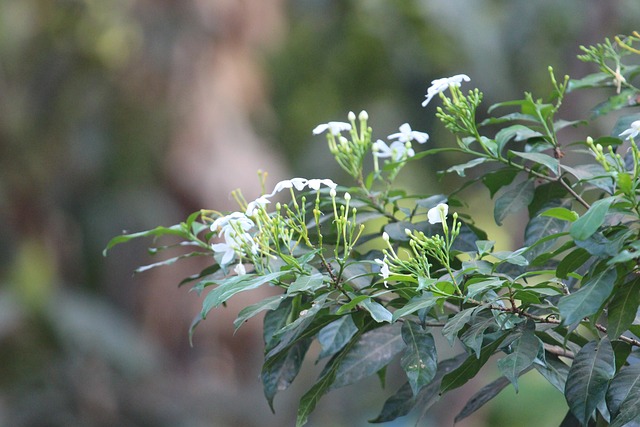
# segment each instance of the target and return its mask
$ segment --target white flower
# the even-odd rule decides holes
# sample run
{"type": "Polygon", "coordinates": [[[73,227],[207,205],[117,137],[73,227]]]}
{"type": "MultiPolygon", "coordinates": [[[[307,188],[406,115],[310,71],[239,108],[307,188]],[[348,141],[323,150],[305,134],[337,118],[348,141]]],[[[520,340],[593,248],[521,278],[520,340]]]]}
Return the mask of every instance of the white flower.
{"type": "Polygon", "coordinates": [[[381,158],[392,158],[395,163],[409,157],[413,157],[415,154],[414,150],[411,147],[410,143],[404,143],[400,141],[394,141],[389,147],[383,140],[377,140],[373,145],[373,152],[376,157],[381,158]]]}
{"type": "Polygon", "coordinates": [[[210,227],[211,231],[218,232],[219,230],[219,236],[226,233],[226,231],[233,228],[233,224],[237,224],[240,230],[247,231],[251,229],[251,228],[255,226],[254,222],[250,219],[244,214],[240,212],[233,212],[225,216],[220,217],[215,220],[210,227]]]}
{"type": "Polygon", "coordinates": [[[351,131],[351,124],[344,122],[337,122],[333,121],[328,123],[319,125],[314,128],[312,132],[316,135],[323,133],[328,130],[330,131],[332,135],[336,136],[340,134],[340,132],[345,131],[351,131]]]}
{"type": "Polygon", "coordinates": [[[640,120],[635,120],[637,121],[632,122],[629,128],[618,135],[621,137],[626,136],[625,140],[626,139],[629,139],[637,137],[640,132],[640,120]]]}
{"type": "Polygon", "coordinates": [[[234,271],[238,276],[242,276],[246,274],[246,270],[243,264],[242,263],[238,263],[234,269],[234,271]]]}
{"type": "Polygon", "coordinates": [[[434,224],[441,223],[445,221],[448,213],[448,205],[443,203],[439,203],[436,207],[430,209],[427,214],[429,224],[434,224]]]}
{"type": "Polygon", "coordinates": [[[434,96],[446,90],[451,86],[455,86],[459,87],[463,81],[470,82],[470,78],[464,74],[459,74],[448,78],[444,78],[433,80],[430,87],[428,88],[425,101],[423,101],[422,106],[425,107],[431,100],[434,96]]]}
{"type": "Polygon", "coordinates": [[[389,267],[389,266],[386,262],[387,258],[386,257],[382,260],[378,259],[374,259],[374,262],[380,266],[380,275],[383,279],[384,281],[384,285],[387,286],[387,280],[389,277],[391,273],[389,267]]]}
{"type": "Polygon", "coordinates": [[[299,191],[303,190],[307,184],[308,180],[304,178],[295,178],[288,180],[283,180],[277,183],[272,193],[266,197],[270,197],[285,189],[294,187],[299,191]]]}
{"type": "Polygon", "coordinates": [[[336,182],[335,184],[331,179],[309,179],[307,185],[310,189],[317,190],[315,191],[319,190],[321,185],[324,185],[331,189],[335,190],[337,186],[336,182]]]}
{"type": "Polygon", "coordinates": [[[408,123],[405,123],[399,127],[400,132],[388,136],[389,139],[396,139],[401,142],[408,142],[414,140],[414,139],[420,143],[424,143],[428,140],[429,136],[427,133],[417,131],[413,131],[408,123]]]}
{"type": "Polygon", "coordinates": [[[255,215],[258,210],[259,207],[263,208],[265,205],[271,203],[271,201],[266,197],[268,196],[264,195],[259,197],[253,201],[249,203],[245,212],[246,217],[247,216],[251,216],[255,215]]]}
{"type": "Polygon", "coordinates": [[[222,259],[220,261],[220,266],[225,266],[231,263],[235,257],[235,249],[226,243],[217,243],[211,245],[212,250],[217,253],[223,253],[222,259]]]}

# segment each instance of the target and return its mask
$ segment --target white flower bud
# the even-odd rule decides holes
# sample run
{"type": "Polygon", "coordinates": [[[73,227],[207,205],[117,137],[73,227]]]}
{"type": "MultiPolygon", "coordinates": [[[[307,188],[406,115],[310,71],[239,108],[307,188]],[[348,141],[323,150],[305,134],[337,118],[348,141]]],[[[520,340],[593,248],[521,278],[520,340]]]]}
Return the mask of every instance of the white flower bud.
{"type": "Polygon", "coordinates": [[[382,238],[385,242],[389,242],[390,237],[389,236],[387,232],[383,232],[382,234],[382,238]]]}
{"type": "Polygon", "coordinates": [[[364,121],[368,120],[368,113],[364,110],[362,110],[359,115],[359,119],[362,121],[364,121]]]}
{"type": "Polygon", "coordinates": [[[351,200],[351,196],[350,193],[346,192],[345,191],[344,198],[346,202],[347,200],[347,202],[351,200]]]}
{"type": "Polygon", "coordinates": [[[348,114],[348,118],[350,121],[354,121],[356,117],[354,112],[350,111],[348,114]]]}

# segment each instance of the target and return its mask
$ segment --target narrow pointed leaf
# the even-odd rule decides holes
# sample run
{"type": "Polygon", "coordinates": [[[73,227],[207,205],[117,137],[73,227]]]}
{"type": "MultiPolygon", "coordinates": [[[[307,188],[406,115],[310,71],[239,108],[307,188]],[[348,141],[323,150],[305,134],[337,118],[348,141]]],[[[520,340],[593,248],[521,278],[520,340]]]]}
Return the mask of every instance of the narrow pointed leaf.
{"type": "Polygon", "coordinates": [[[520,338],[516,339],[511,345],[512,352],[503,358],[497,361],[497,365],[500,371],[513,385],[516,391],[518,391],[518,378],[522,372],[531,367],[543,343],[536,336],[533,330],[529,329],[525,329],[520,338]]]}
{"type": "Polygon", "coordinates": [[[461,411],[455,416],[454,422],[457,423],[472,414],[496,396],[506,387],[511,383],[506,377],[501,377],[485,386],[472,396],[470,400],[465,405],[461,411]]]}
{"type": "Polygon", "coordinates": [[[278,295],[271,297],[267,298],[255,304],[248,306],[244,308],[239,312],[237,317],[234,321],[235,332],[249,319],[253,317],[263,311],[268,310],[275,310],[285,298],[284,299],[284,295],[278,295]]]}
{"type": "Polygon", "coordinates": [[[608,321],[607,330],[609,338],[613,340],[617,338],[625,332],[629,328],[636,318],[636,314],[640,305],[640,277],[621,286],[609,304],[608,309],[608,321]]]}
{"type": "Polygon", "coordinates": [[[583,266],[592,255],[586,250],[582,248],[577,248],[571,252],[564,257],[559,263],[556,268],[556,274],[558,278],[565,279],[567,278],[569,273],[575,272],[579,267],[583,266]]]}
{"type": "Polygon", "coordinates": [[[615,370],[614,354],[610,340],[606,337],[600,341],[592,341],[586,344],[576,356],[570,369],[565,388],[565,397],[573,414],[583,425],[587,425],[597,406],[604,400],[609,380],[613,377],[615,370]]]}
{"type": "Polygon", "coordinates": [[[562,320],[563,325],[568,326],[580,321],[584,318],[592,315],[596,313],[612,292],[616,278],[616,271],[613,269],[607,269],[586,281],[579,290],[567,296],[562,297],[558,303],[558,306],[562,320]]]}
{"type": "Polygon", "coordinates": [[[428,310],[435,306],[437,299],[431,292],[424,292],[423,294],[413,297],[406,305],[401,308],[397,309],[393,314],[392,319],[394,322],[398,319],[402,317],[406,316],[415,312],[422,309],[428,310]]]}
{"type": "Polygon", "coordinates": [[[448,340],[451,346],[453,346],[458,333],[469,321],[476,310],[476,308],[470,308],[461,311],[449,319],[445,325],[442,329],[442,333],[444,337],[448,340]]]}
{"type": "Polygon", "coordinates": [[[387,310],[384,306],[377,302],[371,299],[366,299],[361,302],[358,305],[367,311],[376,322],[392,322],[392,313],[387,310]]]}
{"type": "Polygon", "coordinates": [[[320,273],[316,273],[309,276],[300,276],[291,284],[287,290],[288,294],[292,295],[296,293],[308,291],[313,292],[317,289],[323,286],[323,275],[320,273]]]}
{"type": "Polygon", "coordinates": [[[487,329],[496,330],[498,326],[495,319],[491,313],[483,313],[480,315],[475,316],[469,328],[460,337],[461,341],[468,347],[475,352],[476,357],[480,358],[485,333],[487,329]]]}
{"type": "Polygon", "coordinates": [[[556,175],[558,174],[558,160],[548,155],[542,153],[528,152],[519,152],[511,151],[509,152],[517,156],[531,161],[535,163],[541,164],[548,168],[550,171],[556,175]]]}
{"type": "Polygon", "coordinates": [[[285,390],[289,387],[299,372],[301,366],[305,355],[312,341],[311,339],[305,339],[298,342],[294,345],[274,363],[264,367],[261,373],[261,378],[263,385],[263,391],[273,413],[274,411],[273,400],[277,392],[285,390]]]}
{"type": "Polygon", "coordinates": [[[406,374],[415,396],[426,385],[432,381],[436,373],[437,365],[437,355],[433,336],[416,323],[411,321],[405,321],[401,330],[403,340],[407,346],[401,359],[401,365],[406,374]]]}
{"type": "Polygon", "coordinates": [[[322,349],[318,357],[320,359],[329,356],[331,356],[341,350],[348,343],[358,330],[351,317],[352,316],[343,316],[321,329],[318,335],[318,340],[322,349]]]}
{"type": "Polygon", "coordinates": [[[633,420],[640,417],[640,364],[636,363],[625,367],[614,377],[609,386],[606,397],[607,405],[612,417],[611,427],[620,427],[633,420]]]}

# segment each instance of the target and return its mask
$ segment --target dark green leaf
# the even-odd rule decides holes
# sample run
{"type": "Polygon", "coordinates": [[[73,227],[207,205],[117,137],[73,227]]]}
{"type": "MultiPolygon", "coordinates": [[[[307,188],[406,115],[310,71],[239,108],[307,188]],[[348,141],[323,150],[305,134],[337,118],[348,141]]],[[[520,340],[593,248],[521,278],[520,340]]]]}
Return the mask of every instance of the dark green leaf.
{"type": "Polygon", "coordinates": [[[313,385],[309,391],[303,395],[298,406],[298,409],[296,421],[296,427],[300,427],[307,423],[309,414],[314,410],[319,400],[329,389],[329,388],[336,378],[336,366],[340,359],[338,357],[335,364],[330,367],[324,375],[322,375],[318,381],[313,385]]]}
{"type": "Polygon", "coordinates": [[[476,375],[488,360],[497,350],[508,334],[503,334],[494,341],[483,347],[480,353],[480,358],[473,355],[469,356],[460,366],[453,371],[443,377],[440,389],[441,393],[443,394],[448,391],[459,387],[465,384],[470,379],[476,375]]]}
{"type": "Polygon", "coordinates": [[[274,339],[275,334],[283,327],[284,327],[292,311],[293,299],[287,297],[275,310],[266,312],[263,322],[263,335],[265,346],[265,352],[271,350],[276,343],[277,340],[274,339]]]}
{"type": "Polygon", "coordinates": [[[513,384],[516,391],[518,391],[518,378],[522,372],[531,367],[543,343],[536,337],[533,329],[524,329],[522,335],[511,344],[511,353],[498,361],[497,365],[502,374],[513,384]]]}
{"type": "Polygon", "coordinates": [[[608,308],[608,324],[607,329],[608,335],[611,340],[617,339],[621,335],[626,332],[634,321],[640,304],[640,278],[636,278],[628,283],[621,285],[610,302],[608,308]]]}
{"type": "Polygon", "coordinates": [[[238,317],[234,321],[235,332],[249,319],[261,312],[265,310],[273,310],[277,309],[281,302],[285,299],[285,295],[278,295],[269,297],[255,304],[248,306],[244,308],[238,313],[238,317]]]}
{"type": "Polygon", "coordinates": [[[516,184],[511,184],[506,189],[495,201],[494,218],[498,225],[502,225],[502,222],[507,215],[520,211],[531,203],[535,189],[533,180],[527,180],[516,184]]]}
{"type": "Polygon", "coordinates": [[[318,359],[333,355],[342,349],[348,343],[358,330],[351,317],[347,315],[348,316],[343,316],[321,329],[318,335],[318,340],[322,349],[318,357],[318,359]]]}
{"type": "Polygon", "coordinates": [[[607,405],[612,417],[611,427],[620,427],[640,416],[640,364],[636,363],[631,365],[623,367],[619,373],[614,377],[609,386],[606,396],[607,405]]]}
{"type": "Polygon", "coordinates": [[[563,325],[568,326],[580,321],[584,318],[595,314],[612,292],[616,277],[616,271],[613,269],[607,269],[597,274],[584,283],[579,290],[567,296],[561,298],[558,305],[563,325]]]}
{"type": "Polygon", "coordinates": [[[263,367],[261,374],[261,378],[263,385],[263,390],[272,412],[274,412],[273,401],[276,393],[287,389],[298,374],[306,353],[312,341],[311,339],[308,339],[299,341],[295,344],[285,353],[278,357],[276,361],[268,366],[263,367]]]}
{"type": "Polygon", "coordinates": [[[401,325],[397,323],[383,326],[365,333],[359,337],[353,346],[347,351],[337,369],[337,375],[335,381],[331,386],[332,389],[342,387],[356,382],[364,378],[374,374],[389,363],[401,351],[405,348],[401,333],[401,325]]]}
{"type": "Polygon", "coordinates": [[[372,423],[381,423],[391,421],[397,418],[408,414],[413,409],[416,404],[416,396],[415,398],[410,384],[406,381],[397,391],[397,392],[386,401],[379,415],[375,419],[368,421],[372,423]]]}
{"type": "Polygon", "coordinates": [[[503,147],[507,144],[509,140],[513,139],[516,141],[520,141],[528,139],[535,137],[539,137],[543,135],[531,129],[530,128],[520,124],[517,124],[501,129],[495,136],[496,143],[498,144],[498,151],[501,152],[503,147]]]}
{"type": "Polygon", "coordinates": [[[455,416],[454,422],[457,423],[472,414],[500,393],[504,388],[510,384],[510,382],[506,377],[501,377],[496,380],[486,385],[475,394],[471,398],[465,405],[461,411],[455,416]]]}
{"type": "Polygon", "coordinates": [[[484,336],[487,329],[496,330],[498,326],[493,315],[489,312],[483,312],[475,315],[470,327],[461,335],[460,339],[466,346],[475,352],[476,357],[481,358],[482,345],[484,340],[484,336]]]}
{"type": "Polygon", "coordinates": [[[496,192],[502,188],[503,186],[508,185],[512,182],[519,172],[519,170],[514,168],[505,167],[501,169],[485,174],[482,178],[483,183],[487,188],[490,192],[490,197],[493,198],[496,192]]]}
{"type": "Polygon", "coordinates": [[[546,378],[548,382],[562,393],[564,393],[566,381],[569,371],[569,367],[556,356],[547,353],[544,362],[537,362],[533,365],[539,373],[546,378]]]}
{"type": "Polygon", "coordinates": [[[405,321],[401,330],[403,340],[407,346],[401,359],[401,365],[406,374],[414,394],[416,396],[421,389],[432,381],[435,376],[437,367],[437,355],[433,336],[416,323],[411,321],[405,321]]]}
{"type": "Polygon", "coordinates": [[[501,288],[504,282],[504,280],[493,277],[491,278],[485,278],[471,279],[467,281],[466,288],[466,293],[468,298],[476,299],[477,295],[481,295],[490,290],[497,289],[501,288]]]}
{"type": "Polygon", "coordinates": [[[524,244],[528,247],[526,254],[527,259],[531,261],[535,259],[540,255],[544,253],[548,253],[547,251],[556,244],[557,238],[561,236],[568,227],[568,223],[553,217],[537,216],[531,218],[526,227],[524,232],[525,240],[524,244]]]}
{"type": "Polygon", "coordinates": [[[447,321],[445,325],[442,329],[442,333],[444,337],[448,340],[451,346],[453,346],[458,333],[469,321],[471,317],[477,309],[477,307],[465,309],[457,313],[447,321]]]}
{"type": "Polygon", "coordinates": [[[587,212],[573,223],[569,231],[571,236],[572,237],[577,240],[585,240],[595,233],[602,224],[609,209],[610,205],[614,202],[615,198],[613,197],[606,197],[608,198],[601,199],[593,203],[587,212]]]}
{"type": "Polygon", "coordinates": [[[592,341],[585,345],[576,356],[570,369],[566,384],[565,397],[573,414],[583,425],[587,425],[597,406],[604,400],[609,380],[614,376],[615,368],[614,353],[608,338],[604,338],[600,341],[592,341]]]}
{"type": "Polygon", "coordinates": [[[568,274],[577,271],[579,267],[583,266],[591,256],[589,252],[582,248],[577,248],[569,253],[561,260],[556,269],[556,274],[558,278],[565,279],[567,278],[568,274]]]}
{"type": "Polygon", "coordinates": [[[637,101],[635,100],[636,90],[634,89],[625,89],[618,94],[611,97],[606,101],[597,105],[592,111],[593,117],[597,117],[624,108],[637,105],[637,101]]]}

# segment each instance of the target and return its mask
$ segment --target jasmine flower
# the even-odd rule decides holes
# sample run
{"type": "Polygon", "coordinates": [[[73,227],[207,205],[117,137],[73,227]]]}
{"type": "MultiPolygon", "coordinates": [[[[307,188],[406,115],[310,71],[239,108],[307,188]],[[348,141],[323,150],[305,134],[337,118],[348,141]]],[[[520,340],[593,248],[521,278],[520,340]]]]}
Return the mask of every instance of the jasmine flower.
{"type": "Polygon", "coordinates": [[[332,135],[337,136],[343,131],[350,131],[352,127],[351,128],[351,124],[344,122],[338,122],[332,121],[325,124],[321,124],[315,127],[312,132],[316,135],[323,133],[328,130],[330,131],[332,135]]]}
{"type": "Polygon", "coordinates": [[[398,141],[403,143],[412,141],[414,139],[420,143],[424,143],[428,140],[429,136],[427,133],[417,131],[413,131],[408,123],[405,123],[399,127],[400,132],[388,136],[389,139],[397,139],[398,141]]]}
{"type": "Polygon", "coordinates": [[[640,120],[635,120],[637,121],[632,122],[629,128],[624,131],[618,135],[621,137],[625,136],[627,141],[629,139],[636,138],[640,132],[640,120]]]}
{"type": "Polygon", "coordinates": [[[390,266],[386,263],[387,259],[386,254],[383,260],[378,259],[374,259],[374,262],[380,266],[380,270],[379,275],[383,278],[385,287],[387,287],[387,280],[389,277],[391,273],[389,267],[390,266]]]}
{"type": "Polygon", "coordinates": [[[335,184],[331,179],[311,179],[307,181],[307,186],[311,189],[315,190],[319,190],[321,185],[324,185],[331,189],[335,190],[337,186],[336,182],[335,184]]]}
{"type": "Polygon", "coordinates": [[[422,106],[425,107],[431,100],[434,96],[446,90],[451,86],[459,87],[463,81],[470,82],[470,78],[464,74],[459,74],[448,78],[444,78],[433,80],[430,87],[428,88],[425,101],[423,101],[422,106]]]}
{"type": "Polygon", "coordinates": [[[258,207],[263,207],[267,204],[271,203],[269,199],[268,199],[266,195],[263,195],[248,204],[245,214],[247,216],[251,216],[255,215],[258,209],[258,207]]]}
{"type": "Polygon", "coordinates": [[[267,197],[271,197],[284,189],[296,187],[295,188],[299,191],[303,190],[307,184],[308,180],[304,178],[295,178],[288,180],[283,180],[277,183],[272,193],[267,197]]]}
{"type": "Polygon", "coordinates": [[[238,263],[234,269],[234,271],[238,276],[242,276],[246,274],[246,270],[243,264],[242,263],[238,263]]]}
{"type": "Polygon", "coordinates": [[[436,207],[430,209],[427,214],[429,224],[433,224],[442,223],[446,221],[447,216],[448,212],[448,205],[443,203],[439,203],[436,207]]]}
{"type": "Polygon", "coordinates": [[[211,231],[218,232],[219,230],[219,236],[227,232],[227,230],[233,229],[233,224],[237,224],[240,230],[245,231],[249,230],[255,226],[254,222],[250,219],[244,214],[240,212],[234,212],[232,213],[218,218],[214,221],[210,227],[211,231]]]}
{"type": "Polygon", "coordinates": [[[399,141],[394,141],[389,147],[383,140],[377,140],[373,145],[373,153],[375,157],[382,158],[392,158],[394,162],[397,162],[405,159],[409,157],[413,157],[415,154],[414,150],[411,147],[410,142],[406,143],[399,141]]]}

